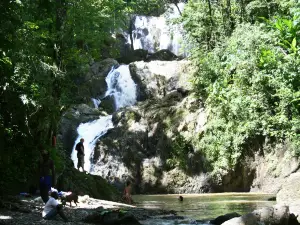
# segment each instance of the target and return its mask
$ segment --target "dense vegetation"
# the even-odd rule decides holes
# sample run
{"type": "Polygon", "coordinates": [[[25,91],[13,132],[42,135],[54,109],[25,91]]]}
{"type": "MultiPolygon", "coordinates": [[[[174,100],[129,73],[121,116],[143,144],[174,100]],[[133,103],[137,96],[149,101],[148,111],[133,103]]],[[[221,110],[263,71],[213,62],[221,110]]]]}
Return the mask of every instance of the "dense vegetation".
{"type": "Polygon", "coordinates": [[[299,98],[300,94],[299,84],[300,80],[299,72],[300,58],[299,54],[300,40],[300,10],[298,1],[280,0],[253,1],[249,0],[238,1],[234,0],[221,0],[217,1],[201,0],[190,0],[187,5],[181,19],[187,32],[187,38],[193,47],[191,57],[195,65],[198,69],[193,81],[195,90],[205,103],[209,117],[205,132],[194,140],[199,150],[205,154],[209,160],[214,171],[228,171],[234,168],[247,155],[251,154],[265,143],[289,143],[294,154],[299,154],[300,114],[299,98]]]}
{"type": "MultiPolygon", "coordinates": [[[[204,102],[209,116],[205,132],[194,138],[193,143],[208,159],[212,170],[217,171],[234,169],[237,164],[258,145],[267,142],[271,144],[289,142],[294,154],[299,154],[300,114],[300,80],[299,73],[300,59],[299,55],[300,39],[300,4],[295,0],[268,0],[264,1],[252,0],[189,0],[179,21],[183,24],[187,34],[186,38],[191,49],[191,58],[197,69],[193,81],[195,91],[204,102]]],[[[18,184],[30,184],[37,180],[36,173],[40,149],[50,149],[60,171],[63,167],[64,152],[52,147],[51,142],[57,131],[57,124],[64,110],[72,104],[81,102],[76,85],[81,82],[83,75],[93,61],[118,56],[116,48],[117,42],[115,35],[118,29],[131,26],[128,18],[134,14],[157,15],[163,12],[167,4],[178,4],[181,0],[42,0],[38,1],[18,0],[5,0],[0,2],[1,13],[0,38],[0,144],[1,148],[0,161],[0,192],[19,190],[18,184]]],[[[175,141],[174,154],[179,160],[186,154],[186,146],[191,147],[189,142],[180,137],[175,141]]]]}
{"type": "Polygon", "coordinates": [[[154,14],[163,9],[168,1],[151,0],[147,1],[99,0],[42,0],[38,1],[16,0],[5,0],[0,2],[1,13],[0,40],[0,142],[1,149],[0,160],[0,193],[4,193],[3,189],[13,191],[20,188],[17,184],[29,184],[37,180],[36,173],[39,157],[39,151],[43,149],[50,149],[59,169],[63,168],[63,152],[51,147],[51,139],[56,135],[58,122],[63,112],[69,105],[81,101],[77,86],[86,70],[93,61],[109,57],[117,56],[118,52],[114,48],[116,41],[113,34],[120,28],[128,27],[128,16],[133,13],[154,14]]]}

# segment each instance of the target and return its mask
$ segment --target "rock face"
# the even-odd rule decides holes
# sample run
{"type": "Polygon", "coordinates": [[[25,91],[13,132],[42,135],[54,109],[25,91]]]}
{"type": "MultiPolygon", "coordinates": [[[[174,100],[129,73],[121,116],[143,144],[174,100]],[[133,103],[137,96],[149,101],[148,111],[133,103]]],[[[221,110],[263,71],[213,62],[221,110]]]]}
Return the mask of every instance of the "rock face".
{"type": "Polygon", "coordinates": [[[286,204],[290,206],[290,213],[292,213],[298,218],[299,224],[300,222],[300,171],[289,176],[286,180],[281,189],[277,194],[277,200],[279,203],[286,204]]]}
{"type": "Polygon", "coordinates": [[[283,185],[282,189],[277,193],[277,197],[276,198],[279,203],[290,204],[295,202],[295,200],[300,199],[300,172],[296,173],[295,173],[289,176],[285,183],[283,185]]]}
{"type": "Polygon", "coordinates": [[[148,100],[133,107],[116,112],[113,116],[113,121],[115,128],[108,132],[98,140],[93,160],[95,164],[93,174],[100,175],[105,178],[113,177],[117,177],[123,182],[129,178],[133,178],[138,189],[141,193],[174,192],[201,192],[208,191],[208,178],[201,174],[204,157],[195,152],[193,148],[182,141],[190,138],[195,134],[190,131],[200,132],[205,121],[205,111],[200,107],[201,103],[194,97],[190,96],[184,98],[179,91],[176,95],[172,92],[161,99],[148,100]],[[174,157],[171,153],[171,149],[174,148],[174,140],[178,142],[181,141],[186,149],[187,153],[182,159],[190,165],[188,169],[191,174],[197,172],[197,179],[193,179],[189,176],[181,169],[176,168],[171,162],[174,157]],[[182,140],[175,139],[180,134],[182,140]],[[168,101],[164,100],[168,97],[168,101]]]}
{"type": "MultiPolygon", "coordinates": [[[[298,158],[294,156],[288,144],[284,143],[276,146],[272,149],[267,145],[262,147],[260,151],[256,153],[248,163],[249,166],[255,169],[255,173],[253,182],[251,187],[251,191],[260,191],[268,193],[276,193],[288,182],[289,176],[295,176],[292,174],[299,170],[300,162],[298,158]]],[[[282,203],[282,199],[278,201],[282,203]]]]}
{"type": "MultiPolygon", "coordinates": [[[[129,65],[131,75],[137,86],[139,104],[132,107],[123,108],[115,113],[114,99],[111,97],[103,98],[98,110],[83,104],[72,107],[65,112],[60,124],[59,140],[70,154],[77,135],[76,129],[80,123],[96,119],[104,112],[109,114],[113,113],[113,120],[114,128],[110,130],[96,142],[96,146],[92,160],[94,165],[92,169],[93,174],[99,175],[107,179],[114,177],[119,178],[122,184],[129,178],[133,179],[136,186],[136,191],[142,193],[191,193],[245,191],[276,193],[282,188],[282,193],[298,182],[289,182],[290,176],[299,170],[300,160],[293,156],[287,143],[273,147],[264,140],[261,144],[251,144],[251,155],[246,155],[243,161],[231,171],[212,175],[207,170],[208,163],[204,155],[197,151],[197,143],[194,138],[201,135],[205,130],[207,114],[200,99],[192,93],[189,74],[193,73],[193,69],[189,61],[183,60],[179,61],[168,61],[134,62],[129,65]]],[[[105,76],[110,70],[113,65],[118,65],[115,60],[110,59],[93,64],[82,85],[95,85],[94,89],[89,86],[90,91],[87,95],[91,97],[103,96],[106,91],[103,85],[93,81],[98,80],[105,81],[105,76]]],[[[279,196],[279,202],[286,202],[297,190],[291,192],[290,197],[286,194],[279,196]]]]}
{"type": "Polygon", "coordinates": [[[137,91],[138,95],[137,100],[142,101],[151,98],[163,98],[169,92],[174,90],[178,90],[185,94],[191,89],[191,85],[189,82],[189,75],[193,71],[189,61],[181,60],[183,61],[152,61],[148,63],[140,61],[140,62],[131,63],[129,66],[132,78],[137,85],[137,91]]]}

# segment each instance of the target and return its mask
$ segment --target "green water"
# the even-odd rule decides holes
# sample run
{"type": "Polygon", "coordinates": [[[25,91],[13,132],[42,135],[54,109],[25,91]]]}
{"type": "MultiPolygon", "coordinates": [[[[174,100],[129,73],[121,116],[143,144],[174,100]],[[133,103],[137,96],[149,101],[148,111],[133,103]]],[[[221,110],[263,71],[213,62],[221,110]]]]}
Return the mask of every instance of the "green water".
{"type": "Polygon", "coordinates": [[[184,216],[198,220],[209,220],[221,215],[232,212],[236,212],[240,214],[244,214],[252,211],[259,208],[276,204],[275,201],[268,201],[268,198],[275,196],[269,194],[235,193],[224,193],[222,194],[209,194],[187,195],[182,195],[184,198],[183,202],[178,201],[178,195],[137,195],[132,197],[137,203],[136,205],[141,207],[148,208],[171,210],[174,210],[178,212],[178,215],[184,216]]]}

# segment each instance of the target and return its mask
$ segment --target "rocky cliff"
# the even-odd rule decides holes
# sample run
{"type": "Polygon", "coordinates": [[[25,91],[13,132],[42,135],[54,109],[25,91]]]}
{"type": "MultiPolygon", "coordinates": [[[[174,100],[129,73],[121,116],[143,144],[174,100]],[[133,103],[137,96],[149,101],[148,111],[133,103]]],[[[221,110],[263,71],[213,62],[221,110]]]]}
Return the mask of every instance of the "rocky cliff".
{"type": "MultiPolygon", "coordinates": [[[[284,184],[299,170],[299,159],[291,155],[288,143],[273,145],[266,140],[259,140],[255,143],[249,143],[249,152],[234,170],[212,175],[210,166],[203,154],[197,150],[196,138],[200,137],[205,131],[205,125],[207,117],[207,113],[201,99],[192,92],[190,81],[190,75],[193,71],[192,65],[186,60],[179,61],[168,61],[134,62],[129,65],[131,75],[137,86],[137,104],[131,107],[122,108],[112,114],[114,128],[109,131],[97,141],[92,158],[92,173],[109,180],[116,177],[123,182],[130,177],[135,183],[135,191],[141,193],[187,193],[243,191],[259,191],[275,193],[283,189],[284,184]]],[[[95,119],[102,113],[99,109],[93,109],[92,105],[80,105],[72,108],[67,111],[61,122],[61,139],[65,146],[70,152],[76,137],[76,128],[80,123],[95,119]]],[[[115,61],[107,60],[93,65],[91,70],[96,67],[94,74],[103,74],[99,77],[104,77],[108,72],[111,65],[118,65],[115,61]]],[[[102,90],[98,93],[90,97],[96,97],[103,94],[106,86],[102,83],[92,82],[94,90],[102,90]]],[[[101,110],[105,110],[109,106],[101,105],[101,110]]]]}

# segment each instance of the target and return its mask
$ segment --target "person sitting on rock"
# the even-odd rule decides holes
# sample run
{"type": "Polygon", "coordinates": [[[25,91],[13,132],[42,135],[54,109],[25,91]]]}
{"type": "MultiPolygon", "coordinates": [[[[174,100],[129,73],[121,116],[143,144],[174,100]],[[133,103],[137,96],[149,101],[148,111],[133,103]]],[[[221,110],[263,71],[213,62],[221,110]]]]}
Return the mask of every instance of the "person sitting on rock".
{"type": "Polygon", "coordinates": [[[128,181],[126,182],[126,186],[124,190],[123,197],[124,201],[128,204],[132,204],[133,203],[131,195],[131,183],[132,182],[128,181]]]}
{"type": "Polygon", "coordinates": [[[58,203],[57,198],[58,200],[58,194],[55,190],[54,192],[51,192],[50,197],[46,204],[42,213],[42,215],[43,219],[47,220],[51,220],[52,219],[58,214],[60,215],[62,219],[66,222],[68,222],[68,220],[63,211],[63,207],[62,205],[58,203]]]}

